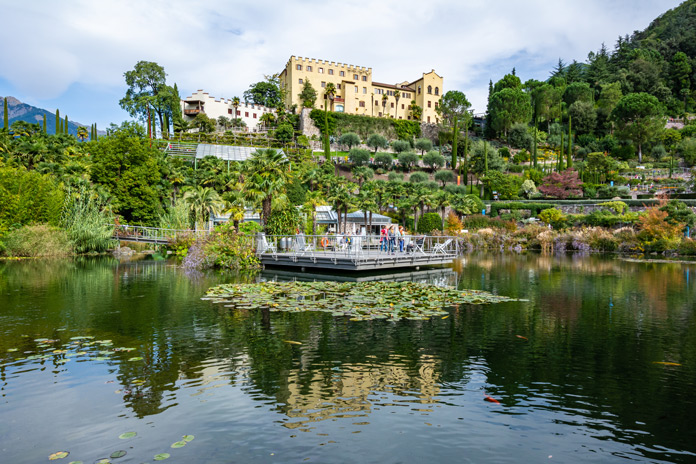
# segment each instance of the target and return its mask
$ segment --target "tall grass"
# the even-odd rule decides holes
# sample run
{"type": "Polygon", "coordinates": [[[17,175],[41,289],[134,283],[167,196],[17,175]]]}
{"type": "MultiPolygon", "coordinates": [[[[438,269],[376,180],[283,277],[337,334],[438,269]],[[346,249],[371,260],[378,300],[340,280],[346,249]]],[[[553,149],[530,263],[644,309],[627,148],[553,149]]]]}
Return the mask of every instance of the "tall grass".
{"type": "Polygon", "coordinates": [[[5,241],[5,255],[12,257],[58,257],[67,256],[71,254],[73,250],[72,245],[65,231],[55,227],[45,224],[39,224],[26,226],[10,231],[7,235],[5,241]]]}
{"type": "Polygon", "coordinates": [[[65,230],[69,239],[72,243],[76,253],[102,252],[116,245],[112,238],[114,234],[114,216],[108,205],[92,192],[82,185],[77,189],[67,188],[61,218],[61,225],[65,230]]]}

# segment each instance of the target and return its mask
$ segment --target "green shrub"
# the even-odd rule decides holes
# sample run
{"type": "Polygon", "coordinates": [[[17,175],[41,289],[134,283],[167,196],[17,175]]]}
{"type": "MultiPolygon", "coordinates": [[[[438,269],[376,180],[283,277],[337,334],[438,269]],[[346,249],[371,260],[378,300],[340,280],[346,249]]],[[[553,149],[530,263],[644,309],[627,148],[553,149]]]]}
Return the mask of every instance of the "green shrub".
{"type": "Polygon", "coordinates": [[[696,240],[689,238],[684,238],[681,242],[678,249],[678,253],[682,255],[690,255],[688,256],[696,255],[696,240]]]}
{"type": "Polygon", "coordinates": [[[440,215],[436,213],[427,213],[418,219],[417,232],[423,234],[430,234],[434,230],[438,230],[442,231],[442,219],[440,215]]]}
{"type": "Polygon", "coordinates": [[[352,148],[349,153],[349,158],[353,164],[357,166],[361,166],[369,162],[370,156],[370,152],[365,149],[356,148],[352,148]]]}
{"type": "Polygon", "coordinates": [[[463,228],[467,230],[476,230],[486,228],[493,228],[511,230],[516,230],[516,224],[509,221],[505,221],[500,218],[494,218],[482,215],[474,214],[475,215],[470,215],[463,218],[462,223],[463,228]]]}
{"type": "Polygon", "coordinates": [[[514,210],[518,209],[523,210],[529,210],[531,216],[536,217],[540,211],[554,207],[554,204],[550,203],[517,202],[496,202],[491,205],[491,210],[490,214],[494,217],[497,216],[499,211],[503,209],[514,210]]]}
{"type": "Polygon", "coordinates": [[[404,140],[394,140],[396,141],[392,142],[392,146],[393,150],[397,153],[401,153],[411,149],[411,146],[409,142],[404,140]]]}
{"type": "Polygon", "coordinates": [[[29,225],[10,231],[7,235],[5,241],[5,255],[12,257],[62,257],[70,255],[73,250],[69,239],[65,231],[46,224],[38,224],[36,225],[29,225]]]}
{"type": "Polygon", "coordinates": [[[408,151],[399,154],[398,159],[399,164],[408,170],[412,169],[418,161],[418,156],[413,152],[408,151]]]}
{"type": "Polygon", "coordinates": [[[556,208],[550,208],[544,210],[540,212],[538,216],[540,220],[546,223],[551,225],[554,229],[560,229],[565,227],[567,223],[567,216],[560,210],[556,208]]]}
{"type": "Polygon", "coordinates": [[[425,182],[429,180],[429,176],[426,173],[422,172],[415,172],[409,176],[409,182],[414,183],[421,183],[425,182]]]}
{"type": "Polygon", "coordinates": [[[0,169],[0,234],[14,227],[36,223],[45,223],[58,226],[64,201],[64,193],[52,176],[39,174],[35,171],[28,171],[23,168],[14,168],[6,167],[0,169]]]}
{"type": "Polygon", "coordinates": [[[434,170],[434,169],[443,167],[445,164],[445,160],[443,156],[437,151],[430,151],[424,155],[422,160],[424,165],[429,167],[434,170]]]}
{"type": "Polygon", "coordinates": [[[268,235],[293,235],[296,233],[296,229],[300,226],[300,215],[298,209],[288,203],[287,205],[273,209],[266,225],[266,231],[268,235]]]}
{"type": "Polygon", "coordinates": [[[391,169],[393,161],[393,156],[389,153],[383,152],[379,152],[374,157],[374,161],[375,165],[387,170],[391,169]]]}

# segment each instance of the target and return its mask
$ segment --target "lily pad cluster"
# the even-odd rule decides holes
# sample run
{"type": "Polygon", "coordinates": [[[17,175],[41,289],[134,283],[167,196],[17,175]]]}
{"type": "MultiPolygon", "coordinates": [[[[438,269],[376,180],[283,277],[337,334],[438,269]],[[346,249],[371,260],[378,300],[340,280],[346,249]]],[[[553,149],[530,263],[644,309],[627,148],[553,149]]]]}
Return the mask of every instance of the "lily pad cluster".
{"type": "Polygon", "coordinates": [[[462,304],[485,304],[516,300],[486,292],[470,290],[464,291],[428,284],[409,282],[342,282],[323,281],[319,282],[268,282],[248,284],[224,284],[209,289],[204,299],[236,309],[267,309],[271,311],[297,312],[312,311],[328,312],[335,316],[347,316],[354,320],[388,319],[393,320],[405,319],[420,320],[448,314],[445,308],[462,304]]]}
{"type": "MultiPolygon", "coordinates": [[[[127,455],[129,453],[124,450],[119,450],[112,452],[108,458],[101,458],[96,460],[94,464],[112,464],[112,460],[121,458],[127,455]]],[[[180,440],[171,445],[171,448],[180,448],[185,446],[195,439],[194,435],[184,435],[180,440]]],[[[51,461],[65,458],[70,455],[70,451],[61,451],[50,454],[48,458],[51,461]]],[[[118,438],[122,440],[125,440],[133,438],[137,436],[137,432],[128,432],[122,433],[118,438]]],[[[168,459],[171,455],[168,453],[159,453],[154,456],[153,461],[160,461],[168,459]]],[[[84,464],[83,461],[72,461],[67,464],[84,464]]]]}

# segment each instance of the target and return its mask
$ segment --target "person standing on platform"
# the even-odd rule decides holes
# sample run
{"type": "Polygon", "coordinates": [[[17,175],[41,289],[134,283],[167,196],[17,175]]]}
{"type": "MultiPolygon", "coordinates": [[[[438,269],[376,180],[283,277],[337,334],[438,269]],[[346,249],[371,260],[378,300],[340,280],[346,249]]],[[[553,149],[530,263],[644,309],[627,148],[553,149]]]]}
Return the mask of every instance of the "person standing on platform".
{"type": "Polygon", "coordinates": [[[383,225],[380,230],[380,251],[387,251],[387,231],[386,226],[383,225]]]}
{"type": "Polygon", "coordinates": [[[398,234],[399,248],[400,253],[403,253],[404,249],[405,237],[405,231],[403,227],[404,226],[399,226],[398,230],[398,234]]]}

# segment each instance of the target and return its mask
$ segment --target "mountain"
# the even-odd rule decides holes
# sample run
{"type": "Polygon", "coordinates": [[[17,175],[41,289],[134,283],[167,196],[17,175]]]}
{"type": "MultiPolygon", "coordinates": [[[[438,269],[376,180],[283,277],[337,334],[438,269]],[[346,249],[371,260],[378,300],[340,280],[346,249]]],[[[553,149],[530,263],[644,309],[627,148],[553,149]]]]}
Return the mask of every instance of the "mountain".
{"type": "MultiPolygon", "coordinates": [[[[46,114],[47,124],[47,132],[51,134],[55,133],[55,128],[56,124],[55,117],[55,113],[44,109],[38,108],[22,102],[11,96],[7,96],[8,106],[9,126],[11,127],[12,123],[16,121],[25,121],[31,123],[43,124],[43,115],[46,114]]],[[[90,125],[68,120],[69,134],[76,135],[78,127],[83,126],[89,130],[90,125]]],[[[0,116],[0,127],[3,127],[3,120],[0,116]]],[[[64,121],[65,115],[61,114],[61,117],[64,121]]],[[[0,104],[4,97],[0,96],[0,104]]]]}
{"type": "Polygon", "coordinates": [[[696,56],[696,0],[687,0],[677,7],[666,12],[657,18],[643,31],[634,33],[633,40],[646,44],[650,43],[659,44],[660,48],[676,51],[682,51],[692,58],[696,56]]]}

